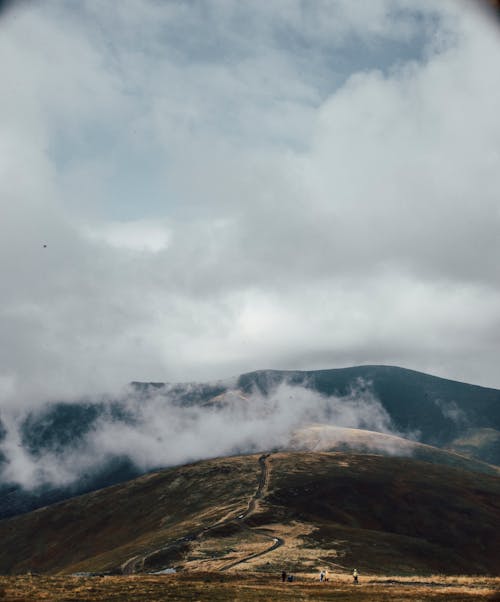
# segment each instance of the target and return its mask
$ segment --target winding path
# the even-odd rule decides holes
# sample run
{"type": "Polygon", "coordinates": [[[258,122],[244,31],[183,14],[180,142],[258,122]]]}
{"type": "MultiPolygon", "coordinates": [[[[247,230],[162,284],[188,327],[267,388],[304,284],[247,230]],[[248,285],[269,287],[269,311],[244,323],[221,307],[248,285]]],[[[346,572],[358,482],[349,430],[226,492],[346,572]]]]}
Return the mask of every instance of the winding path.
{"type": "MultiPolygon", "coordinates": [[[[273,544],[268,548],[260,552],[254,553],[243,558],[225,565],[218,570],[222,572],[255,558],[263,556],[273,551],[278,548],[284,544],[284,539],[276,537],[269,536],[268,534],[256,529],[252,529],[252,533],[257,533],[273,540],[273,544]]],[[[247,527],[249,530],[251,529],[247,527]]]]}
{"type": "Polygon", "coordinates": [[[122,574],[133,574],[144,570],[144,566],[147,559],[158,552],[170,550],[181,547],[188,541],[192,541],[212,530],[228,524],[235,523],[244,530],[261,535],[273,541],[272,545],[263,551],[251,554],[239,560],[223,565],[218,571],[225,571],[250,560],[267,554],[271,552],[284,544],[284,540],[270,535],[262,529],[252,528],[246,525],[244,521],[256,511],[259,501],[264,497],[267,492],[269,481],[269,474],[268,459],[271,454],[264,454],[259,457],[258,461],[261,469],[257,489],[253,495],[249,500],[246,510],[237,517],[239,518],[230,517],[224,518],[196,532],[189,533],[167,545],[142,555],[136,555],[125,561],[120,567],[122,574]]]}
{"type": "MultiPolygon", "coordinates": [[[[269,474],[268,459],[270,454],[265,454],[259,457],[259,462],[261,469],[261,474],[256,492],[252,497],[249,502],[247,510],[240,520],[243,521],[255,512],[259,500],[263,498],[267,492],[269,481],[269,474]]],[[[284,544],[284,539],[272,536],[262,529],[252,528],[244,524],[240,525],[246,530],[261,535],[273,541],[272,545],[268,548],[259,552],[251,554],[237,561],[231,562],[222,566],[218,571],[225,571],[236,566],[255,558],[263,556],[275,550],[284,544]]]]}

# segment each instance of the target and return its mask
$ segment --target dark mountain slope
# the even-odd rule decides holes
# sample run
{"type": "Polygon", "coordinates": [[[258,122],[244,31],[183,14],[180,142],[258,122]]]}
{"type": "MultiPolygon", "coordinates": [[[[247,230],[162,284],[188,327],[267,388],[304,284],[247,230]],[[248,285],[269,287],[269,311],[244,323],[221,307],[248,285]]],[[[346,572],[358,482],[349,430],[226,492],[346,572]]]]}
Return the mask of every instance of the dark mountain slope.
{"type": "MultiPolygon", "coordinates": [[[[346,396],[353,390],[370,390],[376,395],[390,416],[396,428],[402,432],[419,432],[421,442],[439,446],[446,445],[470,428],[491,428],[500,431],[500,391],[446,379],[402,368],[389,366],[360,366],[348,368],[310,371],[276,371],[268,370],[249,373],[239,376],[238,386],[248,393],[255,387],[265,395],[282,382],[308,387],[326,395],[346,396]]],[[[496,460],[500,465],[500,455],[496,460]]]]}
{"type": "Polygon", "coordinates": [[[149,474],[125,483],[80,496],[10,519],[0,521],[0,536],[3,542],[0,548],[0,573],[23,573],[27,571],[55,572],[67,570],[83,562],[90,570],[109,570],[120,571],[120,565],[129,558],[139,553],[159,548],[171,540],[186,537],[193,531],[216,522],[230,511],[236,516],[252,494],[258,479],[259,466],[253,457],[210,461],[149,474]]]}
{"type": "Polygon", "coordinates": [[[318,527],[305,538],[311,545],[320,546],[333,562],[369,570],[412,572],[418,567],[447,572],[500,572],[500,540],[497,535],[500,524],[500,479],[461,471],[418,461],[366,455],[353,455],[335,459],[321,454],[278,454],[271,458],[274,476],[268,500],[274,512],[287,521],[301,520],[318,527]],[[340,555],[330,555],[342,540],[340,555]]]}
{"type": "Polygon", "coordinates": [[[175,566],[178,570],[261,569],[277,571],[285,565],[294,571],[309,571],[323,565],[340,572],[356,565],[365,572],[408,573],[500,573],[500,478],[407,459],[360,454],[300,452],[272,454],[268,457],[248,456],[212,460],[147,475],[133,481],[69,500],[22,516],[0,521],[0,573],[13,573],[33,570],[45,572],[102,571],[138,571],[175,566]]]}

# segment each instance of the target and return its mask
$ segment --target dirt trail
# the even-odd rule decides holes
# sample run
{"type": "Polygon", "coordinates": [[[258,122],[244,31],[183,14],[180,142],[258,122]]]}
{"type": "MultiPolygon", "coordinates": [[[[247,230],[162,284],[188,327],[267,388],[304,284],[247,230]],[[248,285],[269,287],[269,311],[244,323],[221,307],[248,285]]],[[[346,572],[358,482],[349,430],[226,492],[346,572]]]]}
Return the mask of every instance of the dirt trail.
{"type": "Polygon", "coordinates": [[[261,473],[259,478],[257,490],[254,495],[250,498],[247,509],[241,518],[246,518],[255,512],[258,502],[267,492],[269,480],[269,469],[267,461],[269,454],[261,455],[258,461],[261,469],[261,473]]]}
{"type": "MultiPolygon", "coordinates": [[[[270,472],[268,462],[269,454],[264,454],[259,458],[259,462],[261,469],[261,474],[259,480],[258,487],[254,496],[250,499],[247,510],[240,520],[243,521],[255,512],[261,499],[266,495],[268,489],[270,472]]],[[[242,522],[241,526],[246,530],[260,535],[272,541],[272,545],[268,548],[260,552],[250,554],[242,559],[224,565],[218,570],[224,571],[246,562],[252,559],[263,556],[275,550],[284,544],[284,539],[269,535],[267,531],[261,529],[249,527],[242,522]]]]}
{"type": "MultiPolygon", "coordinates": [[[[137,564],[141,562],[142,557],[140,555],[136,555],[128,560],[120,566],[121,573],[125,575],[129,575],[137,572],[137,564]]],[[[142,562],[143,565],[143,559],[142,562]]]]}
{"type": "Polygon", "coordinates": [[[248,527],[244,522],[246,518],[252,515],[257,509],[260,501],[267,493],[269,482],[269,473],[268,458],[270,454],[264,454],[259,457],[258,461],[261,469],[257,488],[254,494],[249,500],[246,510],[235,519],[234,516],[228,516],[196,532],[190,533],[162,547],[141,555],[136,555],[125,561],[120,567],[121,573],[127,575],[143,571],[146,560],[159,552],[176,549],[185,545],[187,541],[192,541],[201,537],[212,530],[228,524],[237,523],[242,529],[261,535],[273,541],[272,545],[267,549],[257,553],[252,554],[238,561],[222,566],[219,570],[224,571],[249,560],[269,553],[284,544],[284,539],[271,536],[265,531],[255,528],[248,527]]]}
{"type": "Polygon", "coordinates": [[[263,556],[273,551],[278,548],[284,544],[284,539],[276,537],[272,537],[267,533],[257,529],[250,529],[249,527],[245,527],[254,533],[257,533],[266,537],[273,540],[273,544],[268,548],[260,552],[254,553],[243,558],[225,565],[218,570],[221,571],[225,571],[236,566],[246,562],[252,559],[263,556]]]}

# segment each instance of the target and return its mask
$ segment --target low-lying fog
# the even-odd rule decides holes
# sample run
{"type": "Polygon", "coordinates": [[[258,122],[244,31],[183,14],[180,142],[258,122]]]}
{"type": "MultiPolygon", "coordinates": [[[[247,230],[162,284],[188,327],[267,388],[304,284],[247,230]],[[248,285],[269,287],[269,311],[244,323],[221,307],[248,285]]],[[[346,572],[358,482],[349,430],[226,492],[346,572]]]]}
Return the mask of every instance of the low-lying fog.
{"type": "Polygon", "coordinates": [[[84,475],[96,471],[113,458],[129,458],[142,472],[157,467],[177,465],[204,458],[285,447],[292,440],[297,429],[312,424],[323,424],[397,434],[385,409],[365,385],[354,389],[346,397],[324,396],[307,388],[281,384],[267,396],[255,391],[247,396],[237,390],[231,390],[207,402],[194,404],[180,404],[177,396],[167,388],[144,394],[130,387],[120,401],[93,401],[82,404],[89,423],[75,426],[74,419],[70,427],[57,418],[61,406],[47,405],[34,411],[12,409],[2,412],[1,417],[5,432],[0,448],[5,458],[1,480],[20,484],[28,489],[42,484],[61,485],[70,484],[84,475]]]}

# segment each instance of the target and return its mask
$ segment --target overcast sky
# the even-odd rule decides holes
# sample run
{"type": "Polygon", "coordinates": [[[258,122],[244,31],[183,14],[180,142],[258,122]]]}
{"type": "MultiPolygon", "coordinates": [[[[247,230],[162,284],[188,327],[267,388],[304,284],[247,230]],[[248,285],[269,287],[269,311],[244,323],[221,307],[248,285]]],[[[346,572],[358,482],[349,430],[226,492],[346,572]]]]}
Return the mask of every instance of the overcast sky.
{"type": "Polygon", "coordinates": [[[213,380],[260,368],[315,369],[370,363],[399,365],[465,381],[500,387],[500,119],[499,30],[465,2],[440,0],[207,1],[179,2],[137,0],[72,2],[17,2],[0,12],[0,342],[0,400],[4,403],[106,390],[134,380],[213,380]]]}

